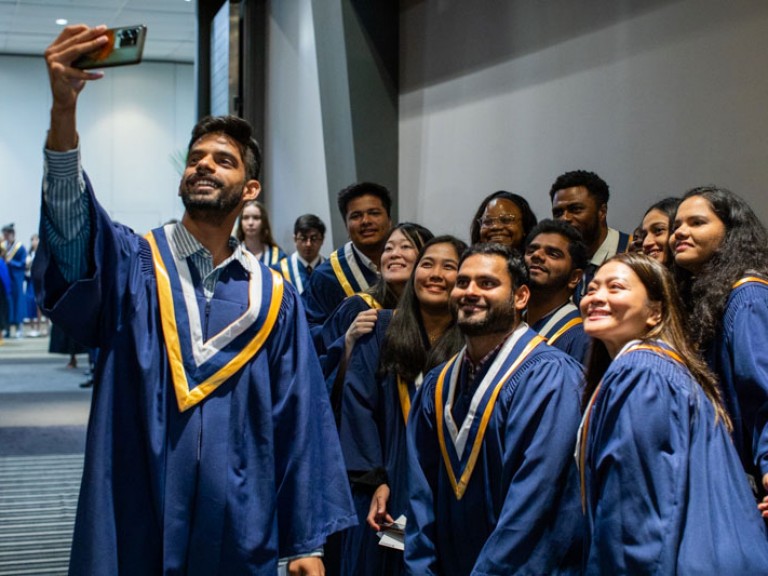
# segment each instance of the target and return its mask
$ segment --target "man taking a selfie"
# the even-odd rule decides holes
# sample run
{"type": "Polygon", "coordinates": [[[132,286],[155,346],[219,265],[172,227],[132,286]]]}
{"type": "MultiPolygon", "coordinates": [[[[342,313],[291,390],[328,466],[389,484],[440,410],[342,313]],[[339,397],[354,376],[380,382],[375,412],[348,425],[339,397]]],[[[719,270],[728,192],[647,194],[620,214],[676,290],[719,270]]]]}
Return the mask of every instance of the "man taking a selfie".
{"type": "Polygon", "coordinates": [[[74,68],[73,61],[107,43],[106,27],[68,26],[45,52],[52,93],[51,124],[46,143],[40,252],[35,264],[45,313],[80,343],[100,348],[70,566],[71,574],[276,574],[279,558],[287,559],[290,574],[323,574],[322,546],[327,536],[356,522],[322,374],[311,344],[302,305],[294,288],[243,250],[229,234],[244,202],[258,197],[260,153],[247,122],[233,116],[202,119],[193,129],[186,166],[178,191],[186,208],[181,222],[158,228],[143,238],[111,220],[97,200],[81,165],[76,120],[77,99],[85,84],[103,75],[74,68]]]}

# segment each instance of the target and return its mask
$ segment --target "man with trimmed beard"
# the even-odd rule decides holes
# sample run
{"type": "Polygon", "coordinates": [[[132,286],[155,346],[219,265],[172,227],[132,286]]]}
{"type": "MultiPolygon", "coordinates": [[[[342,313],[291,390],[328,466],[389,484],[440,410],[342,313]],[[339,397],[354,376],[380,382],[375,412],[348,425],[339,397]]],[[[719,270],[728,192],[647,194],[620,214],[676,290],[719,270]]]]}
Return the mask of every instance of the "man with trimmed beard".
{"type": "Polygon", "coordinates": [[[526,239],[524,257],[529,276],[530,294],[525,319],[531,328],[547,339],[547,343],[564,351],[581,363],[585,361],[589,348],[590,339],[584,332],[580,310],[572,303],[572,295],[582,276],[583,271],[587,264],[586,248],[577,229],[565,222],[546,219],[539,222],[526,239]]]}
{"type": "Polygon", "coordinates": [[[409,574],[460,576],[471,574],[552,574],[579,569],[581,518],[573,445],[580,419],[581,367],[573,358],[552,347],[520,320],[528,301],[527,273],[522,259],[508,247],[498,244],[476,244],[463,255],[451,298],[466,345],[453,359],[429,372],[414,400],[408,424],[409,502],[406,527],[405,558],[409,574]]]}
{"type": "Polygon", "coordinates": [[[596,174],[582,169],[561,174],[553,184],[550,190],[553,219],[562,220],[572,225],[580,232],[587,247],[587,254],[590,261],[574,294],[574,302],[577,306],[597,268],[607,259],[615,254],[627,251],[631,244],[632,239],[630,235],[607,226],[607,215],[609,196],[609,186],[596,174]]]}
{"type": "Polygon", "coordinates": [[[277,272],[270,271],[230,235],[243,203],[259,196],[260,151],[247,122],[233,116],[203,118],[194,128],[188,147],[188,160],[178,189],[186,210],[180,223],[170,223],[142,237],[110,219],[98,202],[81,164],[76,119],[77,98],[87,82],[101,78],[102,73],[79,70],[72,65],[77,58],[108,43],[107,28],[80,25],[67,27],[45,52],[53,100],[46,147],[40,249],[35,262],[41,305],[47,316],[83,344],[99,348],[82,483],[76,519],[70,563],[71,574],[277,574],[279,557],[293,574],[322,574],[321,548],[327,536],[356,523],[330,406],[298,294],[277,272]]]}

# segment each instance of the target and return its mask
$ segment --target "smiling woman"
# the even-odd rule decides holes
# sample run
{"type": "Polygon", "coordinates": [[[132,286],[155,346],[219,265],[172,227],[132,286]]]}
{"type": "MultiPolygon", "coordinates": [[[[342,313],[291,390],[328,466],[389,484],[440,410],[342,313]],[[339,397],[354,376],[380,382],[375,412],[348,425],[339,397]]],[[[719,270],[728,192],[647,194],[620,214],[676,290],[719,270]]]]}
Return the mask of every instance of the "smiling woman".
{"type": "Polygon", "coordinates": [[[528,234],[537,223],[536,217],[526,199],[516,194],[501,190],[493,193],[484,199],[474,216],[470,228],[470,236],[472,245],[481,242],[494,242],[504,244],[521,252],[523,243],[528,234]]]}
{"type": "Polygon", "coordinates": [[[463,343],[451,313],[449,297],[457,275],[459,258],[466,244],[451,236],[439,236],[426,243],[421,251],[395,311],[381,311],[372,332],[362,337],[355,346],[344,379],[340,435],[360,525],[344,534],[344,565],[342,574],[391,575],[404,574],[403,553],[378,546],[376,531],[405,513],[407,504],[406,467],[406,425],[412,400],[421,382],[422,375],[457,352],[463,343]]]}
{"type": "Polygon", "coordinates": [[[319,351],[321,361],[334,408],[338,410],[345,363],[359,337],[373,330],[377,316],[377,309],[394,309],[412,271],[418,254],[426,242],[433,238],[433,233],[419,224],[406,222],[396,225],[386,238],[385,247],[381,259],[381,276],[377,282],[367,290],[348,297],[339,304],[323,325],[321,333],[322,347],[319,351]]]}
{"type": "Polygon", "coordinates": [[[637,240],[640,244],[642,252],[670,267],[672,258],[670,253],[669,242],[673,219],[680,200],[671,196],[653,204],[646,212],[638,232],[637,240]]]}
{"type": "Polygon", "coordinates": [[[597,340],[589,364],[585,412],[578,445],[582,500],[586,521],[585,573],[661,573],[764,574],[768,569],[768,541],[751,492],[728,432],[730,422],[722,405],[714,377],[696,355],[686,337],[674,282],[670,272],[656,261],[643,254],[623,254],[610,259],[598,269],[581,304],[586,332],[597,340]]]}
{"type": "Polygon", "coordinates": [[[695,188],[684,195],[674,220],[674,231],[670,242],[674,253],[674,268],[687,309],[687,328],[720,381],[725,405],[734,423],[733,438],[745,469],[754,479],[760,494],[764,497],[768,486],[768,424],[764,416],[768,407],[768,349],[765,344],[768,337],[768,232],[747,203],[731,191],[713,187],[695,188]]]}

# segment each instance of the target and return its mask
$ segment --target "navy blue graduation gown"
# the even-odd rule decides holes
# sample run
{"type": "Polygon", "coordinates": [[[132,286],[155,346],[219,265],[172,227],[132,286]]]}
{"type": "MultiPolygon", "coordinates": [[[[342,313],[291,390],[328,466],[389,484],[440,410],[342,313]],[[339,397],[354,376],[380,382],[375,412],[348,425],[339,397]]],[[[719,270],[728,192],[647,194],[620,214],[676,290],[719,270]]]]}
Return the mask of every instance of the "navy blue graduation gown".
{"type": "Polygon", "coordinates": [[[313,339],[319,350],[322,342],[321,333],[322,325],[335,309],[346,297],[358,292],[364,291],[377,281],[378,275],[363,264],[356,253],[352,250],[353,259],[349,262],[345,256],[345,245],[334,252],[345,278],[350,283],[347,291],[342,285],[334,270],[332,261],[333,255],[316,268],[305,287],[302,297],[313,339]],[[356,281],[355,276],[352,272],[353,268],[359,272],[364,280],[362,283],[356,281]]]}
{"type": "Polygon", "coordinates": [[[725,404],[733,423],[733,439],[745,469],[755,476],[756,483],[760,486],[762,476],[768,473],[768,286],[758,281],[750,281],[734,289],[729,296],[723,316],[722,327],[706,355],[710,367],[719,379],[725,404]]]}
{"type": "MultiPolygon", "coordinates": [[[[438,438],[435,394],[441,366],[430,372],[415,397],[407,429],[409,498],[405,558],[409,573],[425,575],[465,576],[469,574],[552,574],[579,570],[580,556],[571,556],[581,544],[582,515],[578,495],[578,481],[573,452],[580,415],[580,397],[583,377],[580,365],[561,351],[540,342],[503,385],[491,414],[475,467],[462,498],[458,500],[450,482],[438,438]]],[[[528,328],[506,359],[501,372],[507,370],[537,334],[528,328]]]]}
{"type": "MultiPolygon", "coordinates": [[[[158,289],[149,242],[110,220],[94,199],[91,189],[91,270],[86,278],[68,286],[47,250],[45,226],[41,226],[41,248],[35,266],[43,275],[41,299],[46,313],[79,341],[100,349],[87,437],[84,473],[77,513],[70,568],[70,574],[276,574],[278,557],[307,553],[324,544],[326,536],[356,523],[332,415],[297,293],[286,284],[274,327],[254,357],[199,403],[182,412],[177,404],[158,305],[158,289]]],[[[197,279],[195,288],[205,336],[213,335],[242,313],[248,303],[248,274],[239,262],[232,261],[222,272],[212,299],[207,303],[197,279]]],[[[273,276],[262,266],[266,289],[273,276]]]]}
{"type": "MultiPolygon", "coordinates": [[[[26,250],[20,242],[12,258],[6,262],[10,279],[10,287],[11,295],[9,303],[9,324],[22,325],[27,312],[26,295],[24,287],[26,264],[26,250]]],[[[7,246],[9,252],[16,244],[7,246]]]]}
{"type": "MultiPolygon", "coordinates": [[[[282,259],[275,265],[271,267],[281,273],[285,279],[292,283],[299,293],[303,293],[304,289],[309,279],[310,275],[307,271],[307,266],[298,258],[298,251],[282,259]]],[[[321,256],[318,265],[322,263],[325,259],[321,256]]]]}
{"type": "Polygon", "coordinates": [[[549,344],[565,352],[579,362],[585,365],[590,348],[591,339],[584,331],[579,310],[575,306],[571,310],[550,327],[545,335],[542,330],[553,315],[557,313],[557,310],[541,319],[530,327],[546,338],[549,344]]]}
{"type": "Polygon", "coordinates": [[[287,257],[286,253],[278,245],[265,245],[262,253],[259,257],[260,261],[266,266],[279,271],[279,261],[287,257]]]}
{"type": "MultiPolygon", "coordinates": [[[[345,557],[348,574],[400,574],[404,572],[403,553],[379,546],[376,534],[366,523],[373,493],[380,484],[385,483],[390,487],[390,498],[387,505],[388,512],[395,519],[406,512],[407,502],[406,416],[401,399],[396,374],[378,375],[381,347],[393,312],[382,309],[379,313],[375,330],[361,338],[356,344],[348,364],[344,380],[340,437],[346,466],[352,480],[352,488],[358,511],[358,525],[345,533],[345,557]]],[[[407,407],[416,392],[413,382],[403,382],[408,395],[407,407]]]]}
{"type": "Polygon", "coordinates": [[[318,353],[329,393],[334,383],[339,366],[345,355],[345,337],[347,331],[359,313],[371,309],[369,299],[363,298],[360,294],[355,294],[344,299],[325,322],[322,326],[320,332],[321,344],[318,353]]]}
{"type": "Polygon", "coordinates": [[[768,573],[768,544],[763,523],[737,455],[722,421],[715,424],[714,407],[683,364],[659,352],[640,349],[620,354],[608,368],[590,411],[583,460],[587,526],[585,564],[586,574],[690,574],[751,575],[768,573]]]}

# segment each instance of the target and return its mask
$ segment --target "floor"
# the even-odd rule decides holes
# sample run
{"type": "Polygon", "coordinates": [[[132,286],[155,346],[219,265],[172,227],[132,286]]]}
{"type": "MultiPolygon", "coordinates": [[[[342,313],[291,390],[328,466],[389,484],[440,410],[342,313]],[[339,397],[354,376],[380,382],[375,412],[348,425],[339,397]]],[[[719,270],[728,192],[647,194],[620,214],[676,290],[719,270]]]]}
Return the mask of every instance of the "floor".
{"type": "Polygon", "coordinates": [[[66,368],[67,356],[47,354],[48,338],[6,338],[0,348],[0,576],[66,574],[82,466],[86,427],[91,397],[91,390],[80,388],[79,384],[86,381],[87,356],[77,356],[79,368],[66,368]]]}

